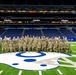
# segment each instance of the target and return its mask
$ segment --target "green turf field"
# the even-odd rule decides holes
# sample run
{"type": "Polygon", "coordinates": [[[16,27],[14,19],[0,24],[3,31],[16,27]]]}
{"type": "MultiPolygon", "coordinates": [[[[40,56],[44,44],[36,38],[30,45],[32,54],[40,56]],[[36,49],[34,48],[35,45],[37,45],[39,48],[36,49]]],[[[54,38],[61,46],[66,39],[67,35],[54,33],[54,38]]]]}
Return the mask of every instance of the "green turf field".
{"type": "MultiPolygon", "coordinates": [[[[39,75],[38,71],[28,71],[22,70],[21,74],[19,74],[20,70],[16,69],[13,68],[3,64],[0,64],[0,75],[39,75]],[[2,71],[2,72],[1,73],[1,71],[2,71]]],[[[76,68],[60,67],[57,67],[57,68],[50,70],[42,71],[42,75],[76,75],[76,68]],[[57,71],[60,70],[62,74],[61,74],[57,71]]],[[[72,53],[69,54],[73,54],[76,55],[76,42],[70,42],[71,46],[72,53]]],[[[70,57],[72,58],[67,58],[74,62],[76,62],[76,57],[70,57]]],[[[70,65],[71,64],[60,62],[62,64],[66,64],[70,65]]],[[[65,60],[61,59],[59,60],[63,60],[63,61],[65,60]]]]}

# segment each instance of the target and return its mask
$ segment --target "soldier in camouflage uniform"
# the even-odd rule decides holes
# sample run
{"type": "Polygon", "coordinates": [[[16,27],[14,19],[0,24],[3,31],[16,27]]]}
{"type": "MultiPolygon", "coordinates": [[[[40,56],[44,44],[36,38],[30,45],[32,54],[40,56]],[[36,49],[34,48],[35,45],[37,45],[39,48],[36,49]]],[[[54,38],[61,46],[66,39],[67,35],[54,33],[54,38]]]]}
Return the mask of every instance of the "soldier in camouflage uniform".
{"type": "Polygon", "coordinates": [[[4,53],[8,52],[8,46],[7,48],[8,44],[6,40],[3,40],[3,52],[6,52],[4,53]]]}
{"type": "Polygon", "coordinates": [[[30,44],[31,45],[29,41],[27,44],[27,51],[31,52],[30,51],[30,46],[31,48],[30,44]]]}
{"type": "Polygon", "coordinates": [[[52,43],[53,42],[49,41],[48,40],[47,49],[46,48],[47,52],[52,52],[52,43]]]}
{"type": "Polygon", "coordinates": [[[0,36],[0,52],[2,52],[2,38],[0,36]]]}
{"type": "Polygon", "coordinates": [[[63,52],[67,52],[68,50],[68,53],[71,52],[70,47],[70,45],[68,41],[65,41],[64,44],[64,49],[65,51],[63,52]]]}
{"type": "Polygon", "coordinates": [[[21,41],[23,40],[19,39],[18,42],[18,51],[21,52],[22,48],[22,42],[21,41]]]}
{"type": "Polygon", "coordinates": [[[13,42],[12,47],[13,45],[13,51],[16,52],[16,48],[17,42],[15,37],[13,37],[13,42]]]}
{"type": "Polygon", "coordinates": [[[34,39],[33,45],[34,51],[38,51],[38,47],[37,46],[38,40],[36,36],[34,39]]]}
{"type": "Polygon", "coordinates": [[[56,40],[53,44],[53,51],[56,52],[57,52],[58,48],[58,42],[56,40]]]}
{"type": "Polygon", "coordinates": [[[9,43],[9,50],[11,53],[13,49],[12,46],[13,48],[12,44],[12,40],[10,40],[9,43]]]}
{"type": "Polygon", "coordinates": [[[26,49],[27,45],[26,47],[27,43],[25,42],[23,42],[22,45],[23,51],[26,52],[26,49]]]}
{"type": "Polygon", "coordinates": [[[64,48],[64,44],[62,40],[59,42],[59,44],[58,48],[59,52],[63,52],[64,48]]]}
{"type": "Polygon", "coordinates": [[[41,51],[41,42],[40,37],[38,37],[37,44],[37,52],[41,51]]]}
{"type": "Polygon", "coordinates": [[[41,40],[41,50],[46,52],[46,45],[47,45],[46,41],[46,37],[44,35],[41,40]]]}
{"type": "Polygon", "coordinates": [[[36,37],[33,36],[32,44],[31,45],[32,51],[36,51],[37,45],[37,41],[36,37]]]}

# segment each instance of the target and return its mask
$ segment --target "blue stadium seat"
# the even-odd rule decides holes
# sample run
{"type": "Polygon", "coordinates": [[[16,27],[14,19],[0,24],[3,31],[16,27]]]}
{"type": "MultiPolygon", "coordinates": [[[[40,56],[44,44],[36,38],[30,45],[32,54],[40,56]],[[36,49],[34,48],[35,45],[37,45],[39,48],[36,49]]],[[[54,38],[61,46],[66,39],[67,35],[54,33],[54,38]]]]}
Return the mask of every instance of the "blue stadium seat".
{"type": "Polygon", "coordinates": [[[13,36],[17,37],[17,36],[21,37],[22,35],[22,33],[23,29],[8,29],[2,36],[2,37],[6,36],[9,37],[13,37],[13,36]]]}
{"type": "Polygon", "coordinates": [[[41,30],[33,29],[27,29],[29,30],[25,30],[24,35],[25,37],[26,35],[33,36],[42,36],[41,30]]]}
{"type": "Polygon", "coordinates": [[[58,38],[58,36],[62,37],[63,35],[56,29],[43,29],[43,31],[44,35],[51,38],[53,35],[53,37],[57,36],[58,38]]]}

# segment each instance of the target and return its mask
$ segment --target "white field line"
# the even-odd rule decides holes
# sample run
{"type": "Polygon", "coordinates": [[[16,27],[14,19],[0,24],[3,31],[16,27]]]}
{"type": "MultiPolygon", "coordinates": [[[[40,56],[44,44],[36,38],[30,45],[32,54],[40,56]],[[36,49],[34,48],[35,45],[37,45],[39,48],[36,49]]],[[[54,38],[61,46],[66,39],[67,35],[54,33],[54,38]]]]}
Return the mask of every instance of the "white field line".
{"type": "Polygon", "coordinates": [[[3,71],[2,69],[0,72],[0,75],[3,71]]]}
{"type": "Polygon", "coordinates": [[[42,73],[43,72],[39,71],[39,75],[42,75],[42,73]]]}
{"type": "Polygon", "coordinates": [[[22,70],[20,70],[18,74],[19,75],[23,74],[22,73],[22,70]]]}
{"type": "Polygon", "coordinates": [[[60,62],[69,63],[68,61],[61,60],[57,60],[60,62]]]}
{"type": "Polygon", "coordinates": [[[75,68],[75,70],[76,70],[76,69],[75,68]]]}
{"type": "Polygon", "coordinates": [[[62,75],[62,73],[58,68],[57,71],[58,71],[60,75],[62,75]]]}
{"type": "Polygon", "coordinates": [[[63,57],[64,60],[72,64],[73,66],[74,64],[75,63],[67,58],[63,57]]]}
{"type": "Polygon", "coordinates": [[[71,55],[74,57],[76,57],[76,55],[71,55]]]}
{"type": "Polygon", "coordinates": [[[68,65],[61,64],[58,66],[67,67],[76,68],[76,66],[68,65]]]}
{"type": "Polygon", "coordinates": [[[68,42],[71,43],[76,43],[76,42],[68,42]]]}
{"type": "Polygon", "coordinates": [[[75,44],[71,44],[71,46],[76,46],[75,44]]]}

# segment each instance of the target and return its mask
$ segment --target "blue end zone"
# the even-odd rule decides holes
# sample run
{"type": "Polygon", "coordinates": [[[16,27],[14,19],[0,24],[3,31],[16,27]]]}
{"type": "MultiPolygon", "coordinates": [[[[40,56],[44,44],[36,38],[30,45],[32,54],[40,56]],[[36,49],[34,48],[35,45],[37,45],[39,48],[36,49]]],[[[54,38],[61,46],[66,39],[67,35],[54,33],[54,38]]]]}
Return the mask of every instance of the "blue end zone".
{"type": "Polygon", "coordinates": [[[27,57],[25,58],[33,57],[41,57],[46,55],[46,54],[42,52],[38,52],[39,54],[40,55],[32,56],[26,56],[25,54],[25,56],[21,54],[25,53],[27,52],[20,52],[16,54],[16,56],[21,57],[27,57]]]}

